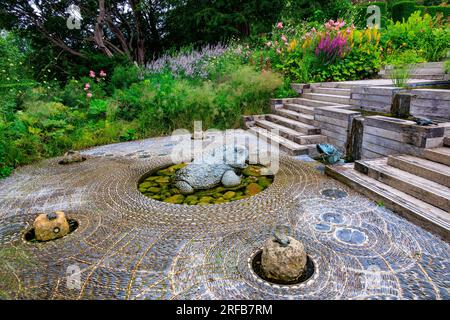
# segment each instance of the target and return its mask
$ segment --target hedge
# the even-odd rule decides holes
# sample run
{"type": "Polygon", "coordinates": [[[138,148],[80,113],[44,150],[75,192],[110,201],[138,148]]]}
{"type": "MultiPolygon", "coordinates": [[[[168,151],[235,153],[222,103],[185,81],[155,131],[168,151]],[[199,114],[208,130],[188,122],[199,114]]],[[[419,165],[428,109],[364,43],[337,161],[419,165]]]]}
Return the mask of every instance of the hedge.
{"type": "Polygon", "coordinates": [[[446,19],[449,15],[450,17],[450,6],[445,7],[441,6],[417,6],[417,9],[422,11],[423,13],[427,13],[431,15],[432,16],[437,16],[438,14],[442,14],[444,19],[446,19]]]}
{"type": "Polygon", "coordinates": [[[415,1],[402,1],[404,2],[400,2],[396,3],[392,6],[391,13],[392,18],[394,22],[398,21],[402,23],[403,19],[407,20],[411,14],[417,11],[417,6],[415,1]]]}

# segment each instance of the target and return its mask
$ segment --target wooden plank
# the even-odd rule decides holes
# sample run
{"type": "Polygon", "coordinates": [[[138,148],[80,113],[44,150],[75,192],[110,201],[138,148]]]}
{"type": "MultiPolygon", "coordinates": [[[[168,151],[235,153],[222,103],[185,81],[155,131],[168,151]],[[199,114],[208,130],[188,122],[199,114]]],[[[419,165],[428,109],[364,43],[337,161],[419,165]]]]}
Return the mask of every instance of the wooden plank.
{"type": "Polygon", "coordinates": [[[376,112],[389,113],[391,109],[391,104],[376,102],[363,100],[359,100],[351,99],[350,103],[353,105],[362,107],[365,110],[374,111],[376,112]]]}
{"type": "Polygon", "coordinates": [[[347,109],[332,107],[319,107],[315,109],[315,115],[319,115],[333,118],[348,122],[354,117],[361,116],[361,111],[349,110],[351,107],[350,105],[347,109]]]}
{"type": "Polygon", "coordinates": [[[355,162],[355,170],[365,173],[370,177],[386,184],[425,202],[429,203],[445,211],[450,212],[450,189],[447,187],[399,169],[389,166],[386,158],[374,160],[359,160],[355,162]]]}
{"type": "Polygon", "coordinates": [[[314,124],[322,130],[330,131],[334,133],[335,135],[337,134],[347,139],[347,129],[344,128],[339,126],[323,122],[317,121],[314,124]]]}
{"type": "Polygon", "coordinates": [[[435,182],[446,186],[450,188],[450,167],[442,164],[431,161],[425,159],[407,155],[403,155],[399,156],[388,156],[387,164],[394,167],[410,173],[435,182]]]}
{"type": "Polygon", "coordinates": [[[450,148],[444,147],[441,148],[429,149],[423,151],[423,157],[432,161],[433,161],[450,166],[450,148]]]}
{"type": "Polygon", "coordinates": [[[365,149],[363,147],[362,152],[362,159],[372,159],[376,158],[385,157],[385,155],[370,151],[371,150],[365,149]]]}
{"type": "Polygon", "coordinates": [[[331,117],[321,115],[316,113],[314,116],[314,119],[316,122],[325,123],[335,126],[338,126],[346,130],[348,129],[349,125],[349,123],[347,119],[345,120],[336,119],[331,117]]]}
{"type": "Polygon", "coordinates": [[[363,147],[364,143],[368,143],[376,145],[396,151],[395,155],[399,153],[404,153],[416,155],[420,155],[422,151],[418,147],[408,144],[384,138],[371,135],[364,132],[363,139],[363,147]]]}
{"type": "Polygon", "coordinates": [[[334,139],[342,142],[343,143],[347,143],[347,136],[341,135],[335,132],[329,131],[325,129],[322,129],[322,135],[324,135],[328,137],[328,139],[334,139]]]}
{"type": "Polygon", "coordinates": [[[379,154],[384,156],[393,155],[397,155],[403,153],[398,150],[391,149],[375,144],[365,141],[363,141],[363,145],[362,146],[363,150],[366,149],[370,151],[371,152],[379,154]]]}
{"type": "Polygon", "coordinates": [[[447,241],[450,241],[450,223],[448,213],[398,190],[380,182],[354,170],[351,164],[341,166],[326,166],[325,170],[326,174],[348,185],[357,191],[379,202],[383,202],[386,208],[392,210],[401,216],[407,219],[413,223],[438,235],[447,241]]]}
{"type": "Polygon", "coordinates": [[[391,104],[392,102],[392,96],[379,95],[369,94],[352,94],[351,98],[354,100],[360,100],[373,102],[377,102],[385,104],[391,104]]]}

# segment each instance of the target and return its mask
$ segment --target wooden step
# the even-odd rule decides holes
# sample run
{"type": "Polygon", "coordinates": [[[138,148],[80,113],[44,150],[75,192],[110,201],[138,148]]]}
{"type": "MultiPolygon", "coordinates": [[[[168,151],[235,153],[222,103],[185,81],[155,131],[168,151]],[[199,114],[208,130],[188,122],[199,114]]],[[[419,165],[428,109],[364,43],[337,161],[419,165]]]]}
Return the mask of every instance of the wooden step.
{"type": "Polygon", "coordinates": [[[269,141],[279,144],[280,150],[281,150],[293,156],[302,155],[308,155],[310,149],[315,148],[315,145],[300,145],[292,141],[282,137],[274,134],[267,130],[260,127],[254,126],[248,130],[255,135],[260,138],[265,138],[269,141]]]}
{"type": "Polygon", "coordinates": [[[425,202],[427,202],[445,211],[450,211],[450,189],[447,187],[426,179],[387,165],[387,158],[380,158],[382,159],[370,160],[360,160],[355,162],[355,169],[360,172],[366,174],[370,177],[386,184],[425,202]]]}
{"type": "Polygon", "coordinates": [[[359,85],[354,83],[356,82],[348,81],[350,82],[329,82],[313,83],[310,85],[312,89],[313,88],[318,88],[316,87],[325,88],[334,88],[351,89],[356,86],[358,86],[359,85]]]}
{"type": "Polygon", "coordinates": [[[283,108],[305,114],[314,115],[314,111],[315,107],[300,105],[302,104],[289,103],[285,103],[283,106],[283,108]]]}
{"type": "Polygon", "coordinates": [[[258,119],[255,121],[255,125],[262,128],[270,131],[271,130],[278,130],[278,134],[283,137],[295,142],[295,138],[298,136],[302,136],[304,133],[296,131],[296,130],[278,124],[267,120],[258,119]]]}
{"type": "Polygon", "coordinates": [[[443,143],[445,147],[450,147],[450,137],[446,137],[445,136],[444,141],[443,143]]]}
{"type": "Polygon", "coordinates": [[[266,120],[271,121],[284,126],[305,134],[308,135],[314,135],[319,134],[321,133],[319,128],[310,125],[294,120],[277,115],[273,114],[269,114],[267,115],[266,116],[266,120]]]}
{"type": "Polygon", "coordinates": [[[443,185],[450,188],[450,167],[439,163],[424,159],[408,155],[402,155],[398,156],[389,156],[387,163],[391,166],[413,174],[432,181],[443,185]]]}
{"type": "Polygon", "coordinates": [[[359,192],[380,203],[384,203],[384,206],[423,228],[440,236],[446,241],[450,241],[450,214],[425,202],[417,199],[405,193],[400,191],[357,171],[353,168],[353,164],[346,164],[341,166],[326,166],[325,172],[330,176],[346,184],[359,192]]]}
{"type": "Polygon", "coordinates": [[[313,87],[312,89],[312,93],[318,93],[325,94],[342,96],[350,98],[351,89],[337,88],[317,87],[313,87]]]}
{"type": "Polygon", "coordinates": [[[313,125],[314,123],[314,116],[312,115],[308,115],[299,113],[295,111],[285,109],[281,108],[276,110],[275,113],[281,116],[291,119],[296,120],[309,125],[313,125]]]}
{"type": "Polygon", "coordinates": [[[295,137],[294,142],[295,142],[301,145],[307,145],[314,144],[327,143],[328,141],[328,137],[324,135],[303,135],[295,137]]]}
{"type": "Polygon", "coordinates": [[[302,133],[267,120],[256,120],[255,125],[269,131],[272,130],[278,130],[278,134],[283,137],[297,143],[301,145],[317,144],[322,143],[327,143],[328,140],[326,136],[322,135],[305,135],[302,133]]]}
{"type": "Polygon", "coordinates": [[[331,103],[343,104],[348,105],[346,104],[350,104],[350,96],[346,97],[338,95],[329,94],[315,93],[304,93],[303,92],[302,97],[307,99],[331,103]]]}
{"type": "Polygon", "coordinates": [[[326,102],[322,101],[314,100],[303,98],[294,98],[293,101],[296,104],[313,107],[324,107],[338,105],[342,105],[337,103],[331,102],[326,102]]]}
{"type": "Polygon", "coordinates": [[[423,157],[429,160],[450,166],[450,148],[444,147],[440,148],[427,149],[423,151],[423,157]]]}

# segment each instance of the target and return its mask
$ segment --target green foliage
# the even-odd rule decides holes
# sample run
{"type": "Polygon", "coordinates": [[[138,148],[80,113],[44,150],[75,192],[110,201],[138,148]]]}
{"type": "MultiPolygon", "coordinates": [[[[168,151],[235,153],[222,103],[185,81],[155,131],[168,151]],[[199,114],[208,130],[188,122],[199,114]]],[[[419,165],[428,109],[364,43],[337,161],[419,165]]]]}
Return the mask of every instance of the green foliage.
{"type": "Polygon", "coordinates": [[[381,41],[386,51],[386,56],[388,57],[393,54],[406,50],[415,50],[424,58],[428,61],[438,61],[446,55],[450,41],[450,29],[444,25],[440,19],[426,14],[422,15],[419,11],[415,11],[404,23],[396,22],[390,22],[387,27],[382,33],[381,41]]]}
{"type": "Polygon", "coordinates": [[[326,22],[325,26],[318,26],[311,29],[307,32],[303,26],[299,28],[305,30],[302,35],[292,32],[290,26],[285,26],[281,29],[275,27],[271,39],[265,39],[266,43],[265,47],[256,49],[251,56],[250,62],[259,65],[261,69],[268,69],[272,68],[280,72],[290,81],[304,83],[326,81],[337,81],[367,79],[376,76],[381,66],[380,34],[377,29],[358,30],[346,25],[343,20],[326,22]],[[317,49],[322,41],[331,37],[327,43],[321,45],[331,47],[331,41],[338,36],[342,47],[342,52],[333,59],[324,62],[317,49]]]}
{"type": "Polygon", "coordinates": [[[114,69],[113,75],[112,75],[110,84],[111,88],[124,89],[129,88],[132,84],[137,82],[140,80],[142,72],[140,68],[133,64],[127,64],[125,65],[117,65],[114,69]]]}
{"type": "Polygon", "coordinates": [[[362,79],[369,79],[376,76],[381,66],[381,53],[377,50],[371,50],[364,46],[360,48],[354,48],[348,55],[332,64],[326,66],[318,64],[313,76],[314,82],[335,81],[357,80],[362,79]]]}
{"type": "Polygon", "coordinates": [[[302,20],[311,21],[322,23],[330,19],[335,19],[342,18],[350,21],[355,14],[351,0],[337,0],[333,1],[325,0],[287,0],[285,4],[282,16],[283,21],[289,22],[293,23],[293,22],[297,23],[302,20]]]}
{"type": "Polygon", "coordinates": [[[448,75],[450,72],[450,60],[446,60],[445,63],[445,71],[448,75]]]}
{"type": "Polygon", "coordinates": [[[390,78],[392,81],[395,87],[402,88],[406,87],[408,83],[412,69],[411,65],[405,64],[397,64],[399,65],[394,65],[389,74],[390,78]]]}
{"type": "Polygon", "coordinates": [[[398,65],[407,64],[422,63],[427,61],[423,56],[423,52],[413,49],[408,49],[406,50],[401,50],[394,52],[386,57],[386,58],[383,62],[384,64],[389,65],[398,65]]]}
{"type": "Polygon", "coordinates": [[[450,6],[417,6],[417,9],[421,10],[423,12],[430,14],[431,16],[435,16],[442,15],[444,20],[446,20],[450,15],[450,6]]]}
{"type": "Polygon", "coordinates": [[[14,167],[30,163],[46,157],[58,156],[70,149],[79,149],[104,144],[122,141],[128,141],[155,135],[168,134],[179,128],[192,128],[194,120],[202,120],[204,128],[234,128],[240,125],[241,115],[268,112],[268,99],[273,96],[275,90],[282,86],[282,79],[277,75],[269,71],[261,71],[249,66],[243,66],[241,57],[232,51],[223,57],[211,61],[208,67],[210,71],[210,79],[204,79],[175,77],[166,70],[160,73],[148,74],[144,80],[136,79],[137,71],[126,72],[129,66],[117,67],[112,81],[118,88],[110,86],[109,90],[115,90],[111,96],[107,94],[105,77],[83,77],[79,80],[70,80],[64,88],[38,86],[27,90],[18,99],[13,95],[8,103],[9,112],[0,118],[0,178],[10,174],[14,167]]]}
{"type": "Polygon", "coordinates": [[[215,1],[203,0],[178,0],[172,1],[173,9],[168,11],[166,22],[169,32],[166,38],[169,43],[178,48],[182,47],[188,44],[193,44],[196,46],[202,46],[209,43],[216,43],[220,41],[227,41],[237,37],[241,38],[270,31],[270,27],[278,18],[283,8],[283,0],[249,0],[245,1],[237,0],[219,0],[215,1]]]}
{"type": "Polygon", "coordinates": [[[391,15],[394,22],[401,22],[404,20],[406,20],[417,10],[415,1],[405,1],[401,2],[398,2],[391,6],[391,15]]]}
{"type": "Polygon", "coordinates": [[[89,117],[92,118],[96,119],[100,118],[104,118],[106,115],[108,103],[107,101],[100,99],[92,99],[90,102],[88,114],[89,117]]]}

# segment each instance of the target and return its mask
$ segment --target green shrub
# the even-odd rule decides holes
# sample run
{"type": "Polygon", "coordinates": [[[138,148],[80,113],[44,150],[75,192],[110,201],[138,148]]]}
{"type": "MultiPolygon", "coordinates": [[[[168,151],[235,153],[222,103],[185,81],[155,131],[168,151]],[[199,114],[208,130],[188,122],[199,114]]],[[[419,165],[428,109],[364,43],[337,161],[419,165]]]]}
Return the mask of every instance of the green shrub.
{"type": "Polygon", "coordinates": [[[381,65],[381,53],[377,50],[369,50],[364,47],[359,48],[354,48],[348,55],[334,63],[326,66],[320,64],[315,67],[316,70],[313,75],[314,82],[337,81],[341,81],[365,79],[369,79],[375,77],[379,72],[381,65]]]}
{"type": "Polygon", "coordinates": [[[79,81],[73,79],[68,81],[65,87],[62,91],[61,98],[62,103],[76,109],[82,108],[86,108],[88,104],[88,100],[86,97],[86,93],[83,89],[83,84],[79,81]]]}
{"type": "Polygon", "coordinates": [[[142,72],[139,67],[133,64],[129,65],[119,65],[115,67],[110,83],[111,90],[118,89],[125,89],[130,87],[134,83],[139,82],[142,77],[142,72]]]}
{"type": "Polygon", "coordinates": [[[391,16],[393,21],[396,22],[402,22],[403,20],[407,20],[414,12],[418,10],[417,6],[415,1],[402,1],[404,2],[399,2],[394,4],[391,9],[391,16]]]}
{"type": "Polygon", "coordinates": [[[388,57],[396,52],[407,50],[415,50],[421,54],[427,61],[437,61],[445,56],[450,40],[450,29],[444,25],[442,25],[442,21],[436,17],[432,17],[428,14],[422,14],[418,10],[404,22],[390,22],[382,34],[381,42],[385,50],[386,57],[388,57]]]}
{"type": "Polygon", "coordinates": [[[95,119],[100,118],[104,118],[106,115],[108,103],[107,101],[100,99],[92,99],[90,102],[88,114],[90,117],[95,119]]]}
{"type": "Polygon", "coordinates": [[[423,57],[423,53],[424,52],[413,49],[408,49],[403,51],[401,50],[392,53],[392,54],[388,55],[384,61],[384,64],[389,65],[398,65],[407,64],[422,63],[428,61],[423,57]]]}
{"type": "Polygon", "coordinates": [[[442,16],[445,21],[450,15],[450,6],[417,6],[417,9],[423,11],[421,12],[427,13],[434,17],[439,15],[443,15],[442,16]]]}

